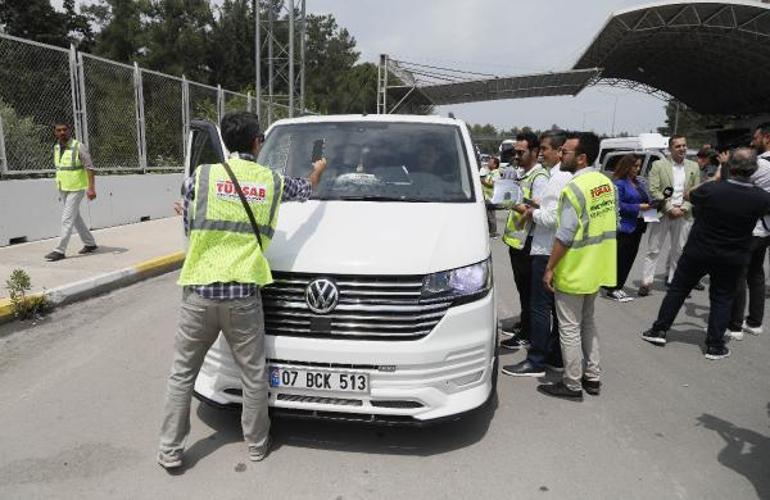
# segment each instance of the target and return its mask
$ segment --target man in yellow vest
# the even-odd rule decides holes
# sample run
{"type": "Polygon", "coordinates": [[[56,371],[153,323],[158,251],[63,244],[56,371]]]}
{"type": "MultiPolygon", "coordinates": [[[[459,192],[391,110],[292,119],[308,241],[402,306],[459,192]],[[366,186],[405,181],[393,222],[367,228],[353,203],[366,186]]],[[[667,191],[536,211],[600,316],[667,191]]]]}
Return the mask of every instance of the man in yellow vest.
{"type": "Polygon", "coordinates": [[[87,149],[84,144],[72,138],[69,125],[64,123],[57,123],[54,127],[54,134],[57,140],[53,150],[53,157],[56,170],[56,180],[60,199],[63,203],[61,238],[57,247],[44,258],[49,261],[56,261],[64,259],[66,255],[66,251],[73,229],[77,231],[84,245],[78,254],[87,254],[92,253],[98,248],[94,238],[84,221],[80,213],[80,205],[85,195],[90,201],[96,198],[94,167],[87,149]]]}
{"type": "Polygon", "coordinates": [[[573,178],[562,191],[558,207],[559,219],[552,250],[543,279],[544,285],[555,294],[555,300],[564,368],[563,381],[554,384],[537,386],[539,391],[550,396],[578,400],[583,399],[583,389],[590,394],[598,395],[600,391],[599,345],[594,315],[594,303],[600,287],[616,285],[616,233],[618,221],[616,193],[612,180],[592,168],[599,151],[599,139],[594,133],[571,134],[562,148],[562,169],[574,173],[573,178]],[[584,374],[583,366],[584,356],[586,366],[584,374]]]}
{"type": "MultiPolygon", "coordinates": [[[[502,241],[507,244],[515,282],[519,296],[520,312],[520,322],[509,331],[504,329],[503,333],[511,337],[499,343],[501,347],[508,350],[516,350],[529,347],[531,278],[532,274],[531,265],[532,260],[530,254],[534,224],[527,210],[529,206],[524,203],[517,203],[510,211],[502,241]]],[[[516,179],[520,186],[524,199],[542,199],[548,179],[548,171],[538,163],[539,149],[540,144],[537,135],[530,131],[525,131],[517,134],[514,149],[514,161],[517,166],[516,179]]]]}
{"type": "Polygon", "coordinates": [[[496,211],[494,206],[490,202],[493,195],[495,182],[500,178],[499,159],[495,157],[491,157],[487,163],[487,173],[481,179],[482,187],[487,210],[488,228],[491,238],[499,236],[497,230],[496,211]]]}
{"type": "Polygon", "coordinates": [[[227,162],[240,186],[259,228],[259,240],[253,231],[248,214],[224,165],[201,165],[184,184],[183,219],[190,242],[179,282],[183,287],[182,305],[175,345],[175,355],[169,379],[157,462],[166,469],[181,467],[185,440],[189,431],[191,398],[195,381],[206,353],[221,331],[231,348],[234,359],[241,371],[243,401],[241,422],[251,461],[262,461],[269,452],[268,383],[264,348],[265,332],[259,288],[272,283],[271,269],[264,255],[274,233],[281,201],[307,201],[326,167],[326,159],[316,160],[307,179],[285,177],[255,162],[263,139],[256,114],[246,112],[226,114],[221,123],[222,138],[231,155],[227,162]]]}

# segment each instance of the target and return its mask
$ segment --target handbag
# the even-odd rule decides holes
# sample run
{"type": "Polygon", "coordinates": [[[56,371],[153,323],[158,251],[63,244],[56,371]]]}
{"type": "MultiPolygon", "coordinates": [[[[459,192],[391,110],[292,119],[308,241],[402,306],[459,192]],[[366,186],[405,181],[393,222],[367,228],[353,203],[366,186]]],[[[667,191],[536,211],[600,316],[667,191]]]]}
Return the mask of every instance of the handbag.
{"type": "Polygon", "coordinates": [[[259,230],[259,227],[257,223],[252,210],[244,194],[240,185],[231,168],[227,162],[223,161],[222,163],[240,199],[249,219],[253,231],[256,237],[260,250],[263,250],[263,246],[259,230]]]}

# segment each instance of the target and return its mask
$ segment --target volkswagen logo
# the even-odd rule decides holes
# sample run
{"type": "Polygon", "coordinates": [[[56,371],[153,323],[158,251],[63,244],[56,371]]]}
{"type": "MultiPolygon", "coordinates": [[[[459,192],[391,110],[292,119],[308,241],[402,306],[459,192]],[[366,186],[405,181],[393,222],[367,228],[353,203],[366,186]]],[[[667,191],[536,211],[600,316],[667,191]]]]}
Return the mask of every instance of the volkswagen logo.
{"type": "Polygon", "coordinates": [[[331,312],[336,306],[339,299],[339,292],[336,286],[331,280],[322,278],[312,281],[307,287],[305,291],[305,298],[309,308],[313,312],[317,314],[325,314],[331,312]]]}

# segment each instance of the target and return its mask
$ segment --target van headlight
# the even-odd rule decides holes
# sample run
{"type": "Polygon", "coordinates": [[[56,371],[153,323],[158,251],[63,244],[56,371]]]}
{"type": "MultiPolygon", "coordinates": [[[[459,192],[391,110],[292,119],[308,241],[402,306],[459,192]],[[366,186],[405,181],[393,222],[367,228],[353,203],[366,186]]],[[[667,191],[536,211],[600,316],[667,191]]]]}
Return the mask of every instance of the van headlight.
{"type": "Polygon", "coordinates": [[[492,287],[491,257],[483,261],[472,265],[432,274],[425,276],[421,293],[421,302],[434,302],[452,300],[454,305],[472,301],[484,296],[492,287]]]}

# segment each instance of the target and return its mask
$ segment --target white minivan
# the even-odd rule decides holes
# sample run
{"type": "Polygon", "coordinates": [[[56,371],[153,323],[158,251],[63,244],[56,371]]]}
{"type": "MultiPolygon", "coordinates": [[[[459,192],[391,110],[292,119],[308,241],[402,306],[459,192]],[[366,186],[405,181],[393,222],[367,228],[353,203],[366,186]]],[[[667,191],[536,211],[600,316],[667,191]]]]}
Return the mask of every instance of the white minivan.
{"type": "MultiPolygon", "coordinates": [[[[306,417],[393,423],[422,423],[456,417],[483,405],[494,397],[497,377],[496,330],[497,322],[486,214],[471,138],[463,121],[438,117],[386,115],[308,116],[278,121],[269,128],[257,162],[288,176],[306,177],[309,172],[314,149],[323,141],[328,167],[310,201],[281,203],[276,233],[266,254],[273,272],[274,283],[262,289],[270,390],[269,403],[273,414],[306,417]]],[[[221,335],[208,353],[194,388],[198,399],[220,408],[241,404],[241,376],[221,335]]],[[[200,164],[218,162],[227,154],[216,127],[209,122],[193,121],[187,152],[187,175],[200,164]]]]}

